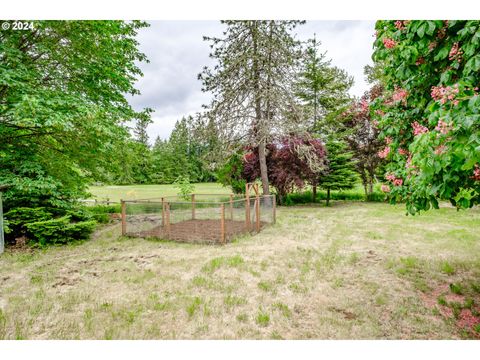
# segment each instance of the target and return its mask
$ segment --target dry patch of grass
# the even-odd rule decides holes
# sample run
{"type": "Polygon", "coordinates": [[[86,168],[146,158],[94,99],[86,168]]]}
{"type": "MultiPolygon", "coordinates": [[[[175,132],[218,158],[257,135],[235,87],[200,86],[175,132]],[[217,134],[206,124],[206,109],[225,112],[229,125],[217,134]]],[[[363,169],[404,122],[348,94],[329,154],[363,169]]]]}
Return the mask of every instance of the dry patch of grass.
{"type": "Polygon", "coordinates": [[[459,330],[456,322],[443,316],[435,292],[456,283],[453,289],[464,293],[460,309],[454,310],[460,320],[469,308],[475,314],[478,299],[475,291],[480,273],[480,209],[462,211],[446,208],[413,217],[405,217],[403,207],[375,203],[340,203],[331,207],[296,207],[279,209],[277,224],[252,237],[243,237],[223,247],[196,245],[119,237],[118,225],[104,229],[90,242],[26,253],[7,253],[0,257],[0,339],[217,339],[337,339],[418,338],[443,339],[470,337],[473,333],[459,330]],[[438,303],[431,304],[432,295],[438,303]]]}

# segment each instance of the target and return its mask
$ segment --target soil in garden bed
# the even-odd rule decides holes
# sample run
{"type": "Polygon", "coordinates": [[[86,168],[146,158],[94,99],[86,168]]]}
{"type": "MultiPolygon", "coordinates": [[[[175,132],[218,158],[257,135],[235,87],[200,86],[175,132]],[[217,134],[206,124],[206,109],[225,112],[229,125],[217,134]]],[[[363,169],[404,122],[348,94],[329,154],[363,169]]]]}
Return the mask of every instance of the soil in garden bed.
{"type": "MultiPolygon", "coordinates": [[[[204,220],[196,219],[194,220],[187,220],[176,223],[170,224],[170,235],[168,235],[165,227],[159,226],[153,228],[147,231],[143,231],[132,233],[127,233],[127,235],[139,237],[154,237],[162,239],[167,239],[184,242],[199,243],[221,243],[221,220],[204,220]]],[[[226,243],[236,235],[247,233],[244,221],[225,220],[225,231],[226,243]]],[[[266,224],[265,222],[261,222],[259,227],[263,228],[266,224]]],[[[252,228],[255,229],[255,224],[252,224],[252,228]]]]}

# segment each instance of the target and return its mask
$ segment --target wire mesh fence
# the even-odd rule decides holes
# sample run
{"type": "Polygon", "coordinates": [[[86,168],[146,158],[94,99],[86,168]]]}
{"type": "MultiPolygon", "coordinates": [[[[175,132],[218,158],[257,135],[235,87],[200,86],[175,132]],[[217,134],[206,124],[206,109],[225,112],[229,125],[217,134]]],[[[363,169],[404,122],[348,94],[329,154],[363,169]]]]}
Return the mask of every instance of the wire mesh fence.
{"type": "Polygon", "coordinates": [[[230,241],[236,236],[252,232],[258,232],[267,225],[275,222],[275,198],[271,195],[258,196],[250,198],[232,195],[202,194],[193,194],[186,196],[173,196],[153,199],[131,200],[122,201],[122,235],[137,237],[151,237],[185,242],[206,243],[216,243],[223,244],[230,241]]]}

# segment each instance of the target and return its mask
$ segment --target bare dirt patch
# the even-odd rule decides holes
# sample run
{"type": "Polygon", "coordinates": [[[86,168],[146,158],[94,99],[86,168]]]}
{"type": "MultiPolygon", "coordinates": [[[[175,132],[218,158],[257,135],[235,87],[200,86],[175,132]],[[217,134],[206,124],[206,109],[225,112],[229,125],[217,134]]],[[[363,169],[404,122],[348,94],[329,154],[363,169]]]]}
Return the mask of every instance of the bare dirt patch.
{"type": "MultiPolygon", "coordinates": [[[[187,220],[176,223],[170,224],[169,233],[165,226],[158,226],[146,231],[141,231],[133,233],[128,233],[129,236],[144,237],[144,238],[151,237],[173,240],[180,242],[201,243],[208,243],[213,244],[221,242],[221,221],[209,219],[207,220],[196,219],[192,220],[187,220]]],[[[225,220],[225,236],[227,241],[232,239],[234,236],[246,233],[248,232],[244,221],[229,220],[225,220]]],[[[265,222],[261,222],[259,227],[263,228],[266,224],[265,222]]]]}

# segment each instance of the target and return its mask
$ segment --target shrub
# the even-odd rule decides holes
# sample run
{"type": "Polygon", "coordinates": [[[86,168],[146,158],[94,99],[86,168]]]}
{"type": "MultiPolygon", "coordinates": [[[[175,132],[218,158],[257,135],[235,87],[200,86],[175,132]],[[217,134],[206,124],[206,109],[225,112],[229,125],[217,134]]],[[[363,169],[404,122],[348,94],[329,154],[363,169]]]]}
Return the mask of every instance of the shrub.
{"type": "Polygon", "coordinates": [[[93,231],[96,224],[95,220],[82,221],[74,223],[70,222],[71,218],[68,214],[59,218],[43,221],[34,222],[25,224],[26,233],[30,241],[41,246],[44,246],[48,244],[63,244],[77,240],[87,239],[93,231]]]}
{"type": "Polygon", "coordinates": [[[99,205],[89,206],[87,210],[94,214],[99,214],[116,213],[120,213],[121,211],[121,206],[120,204],[117,204],[113,205],[99,205]]]}
{"type": "Polygon", "coordinates": [[[12,242],[16,237],[20,237],[25,235],[25,229],[24,225],[27,223],[40,221],[47,220],[52,218],[53,214],[44,207],[28,208],[30,207],[20,207],[11,210],[5,213],[5,219],[8,224],[8,233],[6,237],[8,242],[12,242]]]}
{"type": "MultiPolygon", "coordinates": [[[[349,190],[347,191],[331,191],[330,199],[335,200],[363,201],[365,201],[365,196],[363,192],[355,190],[349,190]]],[[[287,195],[284,202],[284,205],[289,206],[300,204],[305,204],[312,203],[312,191],[306,191],[299,193],[292,193],[287,195]]],[[[381,202],[385,200],[385,194],[380,192],[374,191],[369,197],[368,201],[381,202]]],[[[327,199],[327,193],[324,191],[319,191],[316,197],[316,201],[325,200],[327,199]]]]}

